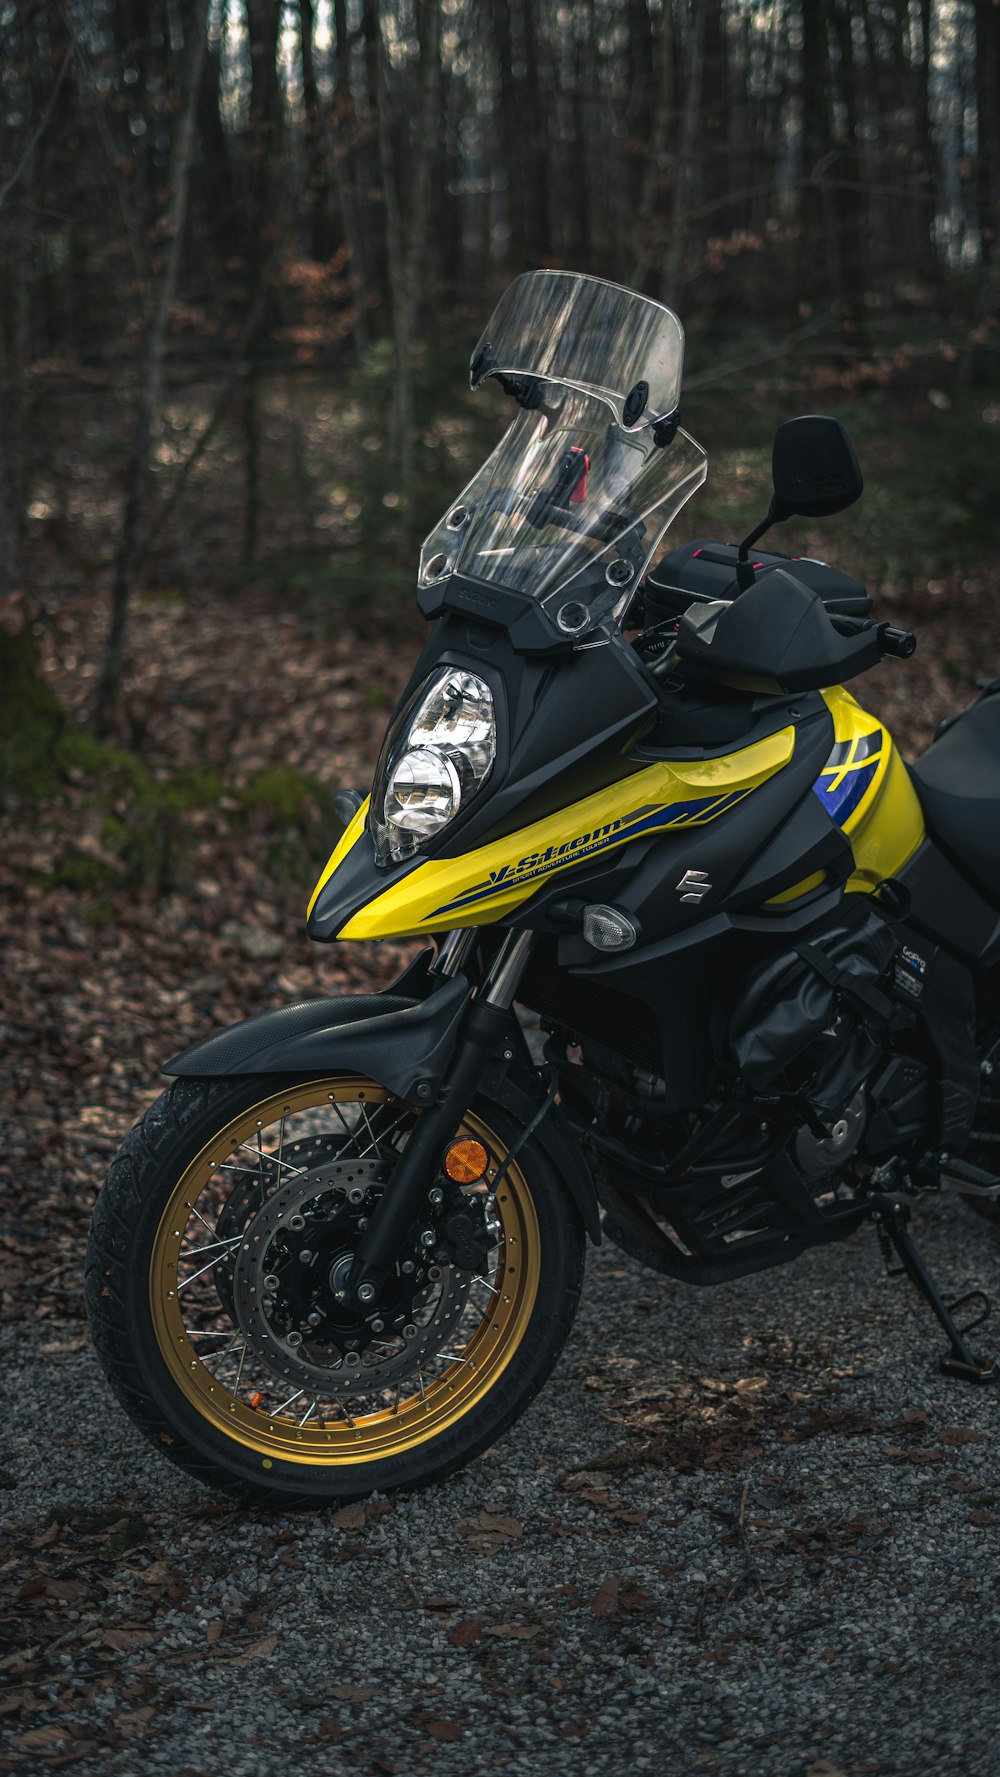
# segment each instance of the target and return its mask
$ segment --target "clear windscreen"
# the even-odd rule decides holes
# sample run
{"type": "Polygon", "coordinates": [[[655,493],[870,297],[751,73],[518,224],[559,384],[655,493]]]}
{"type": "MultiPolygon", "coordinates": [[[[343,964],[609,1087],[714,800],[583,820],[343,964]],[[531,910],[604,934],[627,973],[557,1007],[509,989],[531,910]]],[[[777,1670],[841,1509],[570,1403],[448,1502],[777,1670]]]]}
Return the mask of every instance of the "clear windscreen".
{"type": "Polygon", "coordinates": [[[679,402],[685,338],[678,318],[666,307],[623,287],[592,277],[560,271],[536,271],[519,276],[505,291],[477,345],[471,361],[470,380],[474,389],[487,377],[497,375],[537,377],[594,395],[610,405],[619,424],[629,429],[676,411],[679,402]]]}
{"type": "Polygon", "coordinates": [[[487,461],[426,539],[420,561],[420,585],[431,586],[455,573],[479,582],[493,583],[538,598],[564,633],[582,637],[625,609],[655,548],[678,511],[706,477],[706,452],[681,429],[668,445],[656,446],[650,427],[631,433],[618,426],[603,399],[547,383],[539,407],[520,411],[487,461]]]}

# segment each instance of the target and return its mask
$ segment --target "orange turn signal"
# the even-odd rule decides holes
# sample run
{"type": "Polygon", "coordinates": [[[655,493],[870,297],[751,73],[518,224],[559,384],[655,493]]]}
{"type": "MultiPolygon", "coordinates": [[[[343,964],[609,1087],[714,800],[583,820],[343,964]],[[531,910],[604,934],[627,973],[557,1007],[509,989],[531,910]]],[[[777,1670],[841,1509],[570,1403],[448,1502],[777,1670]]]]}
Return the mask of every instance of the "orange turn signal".
{"type": "Polygon", "coordinates": [[[452,1143],[446,1151],[444,1159],[444,1171],[452,1181],[465,1185],[476,1183],[486,1172],[489,1162],[489,1156],[486,1148],[480,1141],[473,1139],[461,1139],[452,1143]]]}

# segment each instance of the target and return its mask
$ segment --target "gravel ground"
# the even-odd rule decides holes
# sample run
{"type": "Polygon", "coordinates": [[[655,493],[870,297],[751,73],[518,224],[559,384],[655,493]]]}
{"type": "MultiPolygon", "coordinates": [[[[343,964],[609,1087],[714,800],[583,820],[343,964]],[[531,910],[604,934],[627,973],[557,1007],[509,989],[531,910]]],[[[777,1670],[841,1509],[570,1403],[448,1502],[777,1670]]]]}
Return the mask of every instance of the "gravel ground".
{"type": "MultiPolygon", "coordinates": [[[[908,1286],[885,1280],[874,1236],[866,1232],[782,1270],[709,1291],[684,1290],[637,1268],[610,1246],[592,1254],[577,1329],[547,1389],[508,1439],[471,1470],[432,1492],[324,1514],[271,1518],[217,1503],[138,1440],[107,1391],[80,1325],[5,1330],[7,1562],[21,1572],[70,1573],[77,1533],[92,1553],[61,1609],[62,1644],[32,1634],[33,1581],[23,1584],[27,1667],[6,1674],[32,1692],[4,1717],[6,1771],[70,1764],[79,1773],[263,1777],[301,1762],[312,1772],[604,1774],[647,1771],[765,1777],[997,1772],[1000,1731],[1000,1476],[997,1472],[998,1395],[938,1376],[939,1332],[908,1286]],[[37,1548],[54,1511],[63,1528],[37,1548]]],[[[925,1251],[948,1294],[978,1282],[1000,1294],[1000,1243],[961,1205],[945,1202],[921,1232],[925,1251]]]]}

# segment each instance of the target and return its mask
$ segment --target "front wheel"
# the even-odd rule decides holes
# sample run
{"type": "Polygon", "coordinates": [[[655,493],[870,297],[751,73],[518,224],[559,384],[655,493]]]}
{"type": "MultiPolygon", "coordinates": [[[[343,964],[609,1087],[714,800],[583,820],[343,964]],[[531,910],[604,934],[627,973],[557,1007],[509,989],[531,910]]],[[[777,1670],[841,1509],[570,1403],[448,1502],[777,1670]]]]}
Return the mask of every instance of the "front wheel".
{"type": "Polygon", "coordinates": [[[483,1143],[489,1158],[484,1178],[429,1206],[376,1303],[355,1315],[339,1301],[358,1238],[385,1189],[419,1114],[367,1079],[340,1076],[302,1082],[255,1078],[174,1082],[128,1137],[97,1200],[88,1249],[87,1302],[95,1345],[109,1382],[129,1416],[162,1453],[204,1482],[246,1501],[303,1508],[432,1483],[466,1464],[507,1430],[545,1382],[570,1329],[582,1281],[584,1238],[576,1213],[537,1141],[526,1144],[493,1193],[492,1182],[518,1130],[510,1114],[489,1100],[476,1101],[458,1133],[483,1143]]]}

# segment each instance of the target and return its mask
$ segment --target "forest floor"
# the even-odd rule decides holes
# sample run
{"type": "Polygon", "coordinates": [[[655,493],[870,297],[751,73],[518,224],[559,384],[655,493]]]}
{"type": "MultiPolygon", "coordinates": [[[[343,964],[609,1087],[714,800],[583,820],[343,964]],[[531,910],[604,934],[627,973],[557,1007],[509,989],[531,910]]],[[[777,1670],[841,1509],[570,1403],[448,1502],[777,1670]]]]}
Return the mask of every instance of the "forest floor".
{"type": "MultiPolygon", "coordinates": [[[[95,1193],[120,1139],[160,1087],[159,1062],[200,1033],[284,1001],[385,983],[410,953],[406,945],[317,948],[303,935],[304,898],[334,839],[331,792],[369,781],[386,719],[421,640],[406,594],[339,585],[250,578],[207,597],[194,575],[152,578],[135,602],[120,746],[99,748],[80,727],[100,664],[106,548],[99,535],[71,585],[50,573],[38,636],[45,681],[23,673],[6,732],[7,804],[0,826],[0,921],[6,1013],[0,1048],[9,1111],[0,1158],[9,1207],[0,1241],[9,1437],[2,1465],[8,1634],[0,1769],[157,1770],[254,1777],[301,1756],[318,1772],[505,1769],[608,1773],[637,1769],[823,1777],[994,1770],[1000,1722],[1000,1502],[995,1461],[996,1401],[935,1375],[936,1329],[900,1284],[887,1284],[869,1239],[718,1292],[683,1292],[637,1270],[611,1247],[593,1255],[581,1315],[562,1364],[529,1415],[497,1451],[435,1493],[294,1519],[242,1512],[200,1493],[135,1438],[100,1379],[82,1319],[82,1245],[95,1193]]],[[[911,755],[1000,661],[1000,602],[994,569],[965,565],[922,577],[880,576],[879,613],[918,629],[921,650],[910,666],[884,665],[861,693],[911,755]]],[[[927,1229],[927,1253],[953,1294],[973,1279],[997,1291],[998,1248],[971,1215],[951,1207],[927,1229]]],[[[864,572],[828,531],[788,539],[864,572]]]]}

